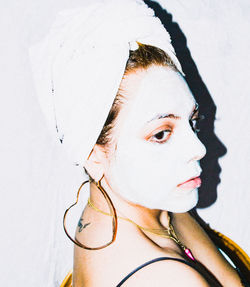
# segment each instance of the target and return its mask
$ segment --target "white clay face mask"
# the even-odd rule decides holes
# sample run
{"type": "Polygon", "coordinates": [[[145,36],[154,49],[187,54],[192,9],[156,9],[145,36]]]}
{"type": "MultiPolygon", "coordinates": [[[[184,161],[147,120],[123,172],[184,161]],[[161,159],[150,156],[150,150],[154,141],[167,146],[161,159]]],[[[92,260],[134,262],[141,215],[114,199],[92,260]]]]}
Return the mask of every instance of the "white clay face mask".
{"type": "Polygon", "coordinates": [[[194,132],[190,123],[190,119],[195,106],[195,100],[181,75],[169,68],[157,67],[152,67],[145,71],[141,71],[128,76],[123,82],[124,95],[128,97],[128,102],[122,107],[117,124],[118,138],[116,151],[105,176],[112,190],[128,201],[153,209],[160,209],[175,212],[185,212],[193,208],[198,203],[198,186],[186,188],[176,186],[191,178],[199,176],[201,171],[199,160],[206,154],[206,149],[194,132]],[[176,115],[179,119],[172,117],[164,117],[170,114],[176,115]]]}

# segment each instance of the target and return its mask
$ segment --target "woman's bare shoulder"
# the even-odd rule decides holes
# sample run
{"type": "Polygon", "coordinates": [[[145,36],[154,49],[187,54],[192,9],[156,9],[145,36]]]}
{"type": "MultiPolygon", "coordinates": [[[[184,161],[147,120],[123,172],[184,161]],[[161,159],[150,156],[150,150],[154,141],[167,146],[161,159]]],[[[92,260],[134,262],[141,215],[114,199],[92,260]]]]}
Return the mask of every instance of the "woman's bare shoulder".
{"type": "Polygon", "coordinates": [[[240,280],[238,275],[236,271],[222,255],[216,246],[203,228],[198,222],[195,217],[188,213],[184,213],[180,214],[174,214],[173,218],[173,222],[175,227],[176,232],[183,244],[187,246],[191,249],[194,256],[197,259],[209,270],[217,277],[220,282],[222,282],[223,286],[230,282],[231,286],[240,286],[240,280]]]}
{"type": "Polygon", "coordinates": [[[134,274],[128,279],[124,285],[124,287],[136,286],[140,287],[153,286],[169,286],[173,285],[175,286],[206,287],[210,286],[200,273],[191,267],[183,263],[177,261],[171,260],[165,261],[159,261],[149,265],[140,270],[134,274]]]}

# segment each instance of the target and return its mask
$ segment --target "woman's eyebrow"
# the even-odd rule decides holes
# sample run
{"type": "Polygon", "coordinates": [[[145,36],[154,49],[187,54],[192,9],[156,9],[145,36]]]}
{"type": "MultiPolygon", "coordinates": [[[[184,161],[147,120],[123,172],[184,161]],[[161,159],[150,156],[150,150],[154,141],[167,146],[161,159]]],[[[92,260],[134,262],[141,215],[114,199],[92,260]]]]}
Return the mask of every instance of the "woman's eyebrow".
{"type": "Polygon", "coordinates": [[[197,103],[196,102],[192,112],[191,113],[190,119],[191,118],[192,118],[195,113],[199,110],[199,104],[197,103]]]}
{"type": "MultiPolygon", "coordinates": [[[[153,118],[146,122],[148,123],[154,120],[165,118],[169,118],[177,120],[181,119],[181,117],[177,115],[170,113],[172,114],[164,113],[162,114],[158,114],[153,117],[153,118]]],[[[198,103],[195,103],[194,108],[193,106],[193,111],[191,113],[191,117],[198,111],[199,107],[198,103]]]]}
{"type": "Polygon", "coordinates": [[[177,119],[181,119],[181,117],[173,114],[162,113],[164,114],[158,114],[153,117],[153,118],[146,122],[148,122],[148,123],[154,120],[165,118],[177,119]]]}

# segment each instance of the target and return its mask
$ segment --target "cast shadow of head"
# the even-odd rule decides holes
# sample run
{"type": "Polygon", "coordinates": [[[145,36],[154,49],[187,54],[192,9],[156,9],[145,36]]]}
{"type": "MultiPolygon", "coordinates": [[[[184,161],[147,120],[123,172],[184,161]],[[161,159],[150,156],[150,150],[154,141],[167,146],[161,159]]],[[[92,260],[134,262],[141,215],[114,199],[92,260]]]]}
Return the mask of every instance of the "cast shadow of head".
{"type": "Polygon", "coordinates": [[[216,112],[216,106],[207,88],[200,75],[193,59],[187,46],[186,38],[178,24],[172,21],[172,16],[157,3],[149,0],[143,0],[147,5],[154,10],[155,14],[160,20],[169,33],[178,58],[181,64],[186,77],[185,78],[190,89],[199,105],[200,114],[204,115],[205,119],[200,123],[199,127],[201,131],[199,132],[198,136],[201,141],[206,146],[207,152],[205,157],[200,162],[202,170],[203,170],[201,176],[202,184],[199,190],[199,201],[197,207],[202,208],[208,207],[216,201],[217,197],[217,186],[220,181],[219,176],[221,169],[218,162],[219,158],[226,154],[227,149],[226,148],[217,137],[214,132],[214,124],[216,112]]]}

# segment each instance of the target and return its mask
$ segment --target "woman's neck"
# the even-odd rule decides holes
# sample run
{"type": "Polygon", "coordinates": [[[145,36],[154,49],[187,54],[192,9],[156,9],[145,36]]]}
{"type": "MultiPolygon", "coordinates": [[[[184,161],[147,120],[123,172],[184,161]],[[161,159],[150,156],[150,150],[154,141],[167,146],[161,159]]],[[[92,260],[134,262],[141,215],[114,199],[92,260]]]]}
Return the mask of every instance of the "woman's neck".
{"type": "MultiPolygon", "coordinates": [[[[121,198],[118,194],[111,190],[108,184],[104,177],[102,181],[102,186],[109,196],[116,210],[118,216],[129,218],[137,224],[147,228],[157,229],[166,227],[168,222],[168,213],[169,212],[155,209],[150,209],[137,204],[132,203],[121,198]]],[[[110,208],[109,210],[108,204],[101,192],[98,188],[95,183],[91,182],[90,187],[90,199],[93,205],[99,209],[107,213],[110,213],[110,208]]]]}

